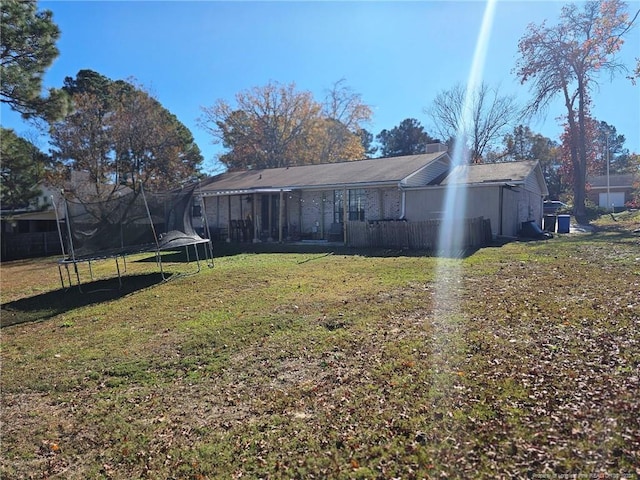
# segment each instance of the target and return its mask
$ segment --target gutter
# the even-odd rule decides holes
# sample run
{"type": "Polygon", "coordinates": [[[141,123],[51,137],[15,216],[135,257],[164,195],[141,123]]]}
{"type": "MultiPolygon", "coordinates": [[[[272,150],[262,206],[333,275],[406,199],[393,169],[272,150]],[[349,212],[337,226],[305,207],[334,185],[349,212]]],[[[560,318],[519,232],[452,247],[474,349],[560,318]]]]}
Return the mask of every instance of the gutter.
{"type": "Polygon", "coordinates": [[[397,184],[385,181],[383,182],[367,182],[352,184],[344,184],[306,185],[296,186],[274,187],[270,186],[266,187],[255,187],[231,189],[212,190],[208,191],[202,191],[202,196],[241,195],[255,193],[277,193],[281,191],[288,192],[296,190],[315,191],[338,190],[363,188],[372,187],[382,187],[387,186],[392,187],[397,184]]]}

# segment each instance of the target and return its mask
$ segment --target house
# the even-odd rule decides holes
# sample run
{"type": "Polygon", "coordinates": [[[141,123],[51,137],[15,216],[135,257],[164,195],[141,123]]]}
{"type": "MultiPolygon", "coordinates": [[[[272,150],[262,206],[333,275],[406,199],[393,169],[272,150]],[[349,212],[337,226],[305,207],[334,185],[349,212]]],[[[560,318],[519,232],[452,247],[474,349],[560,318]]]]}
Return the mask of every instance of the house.
{"type": "Polygon", "coordinates": [[[419,221],[443,217],[445,189],[453,188],[466,194],[461,199],[459,208],[465,212],[460,214],[466,218],[484,217],[490,219],[493,236],[515,237],[520,230],[523,222],[533,221],[540,226],[543,214],[543,200],[548,194],[546,183],[538,160],[465,165],[456,167],[443,178],[424,186],[405,189],[406,199],[406,218],[410,221],[419,221]]]}
{"type": "Polygon", "coordinates": [[[229,240],[262,241],[292,239],[336,240],[344,242],[344,219],[361,221],[402,218],[404,204],[401,186],[427,184],[447,171],[451,163],[445,147],[435,144],[429,153],[401,157],[369,159],[357,161],[232,172],[228,172],[203,182],[201,189],[209,226],[218,235],[229,240]]]}
{"type": "Polygon", "coordinates": [[[633,192],[638,186],[640,179],[632,174],[614,174],[607,176],[588,176],[586,192],[588,199],[600,207],[611,209],[621,209],[625,207],[625,204],[633,200],[633,192]]]}
{"type": "Polygon", "coordinates": [[[43,182],[39,187],[40,193],[26,208],[7,210],[1,210],[0,215],[0,222],[1,240],[0,257],[5,260],[59,253],[62,251],[58,232],[56,212],[53,205],[53,199],[59,200],[61,196],[60,191],[43,182]]]}
{"type": "MultiPolygon", "coordinates": [[[[0,221],[1,242],[0,255],[2,259],[6,260],[63,253],[61,239],[67,233],[58,229],[58,222],[66,217],[63,205],[63,192],[84,195],[95,195],[95,183],[91,183],[89,172],[73,170],[69,181],[65,182],[64,189],[49,184],[43,181],[38,186],[40,193],[24,208],[0,211],[0,221]]],[[[115,188],[120,192],[129,192],[129,187],[119,186],[115,188]]]]}
{"type": "Polygon", "coordinates": [[[533,220],[540,224],[542,219],[542,199],[548,193],[538,162],[516,162],[509,164],[472,165],[451,170],[451,160],[443,144],[434,144],[423,154],[399,157],[370,159],[348,162],[229,172],[207,179],[202,183],[201,191],[209,227],[215,237],[229,241],[246,241],[321,240],[346,242],[345,221],[368,222],[392,220],[418,221],[442,217],[444,192],[448,185],[455,189],[465,186],[469,187],[467,218],[483,216],[490,219],[493,235],[516,235],[521,222],[533,220]]]}

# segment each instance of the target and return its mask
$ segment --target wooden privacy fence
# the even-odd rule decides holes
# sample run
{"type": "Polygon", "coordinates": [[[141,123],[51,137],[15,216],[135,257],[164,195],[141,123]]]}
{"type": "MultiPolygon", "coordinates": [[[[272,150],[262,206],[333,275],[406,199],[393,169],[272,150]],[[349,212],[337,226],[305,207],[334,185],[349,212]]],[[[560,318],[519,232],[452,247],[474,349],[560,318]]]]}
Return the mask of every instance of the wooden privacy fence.
{"type": "MultiPolygon", "coordinates": [[[[351,221],[347,223],[347,245],[353,247],[368,247],[399,248],[415,250],[434,250],[438,248],[438,238],[442,221],[438,219],[417,222],[403,221],[373,221],[367,222],[351,221]]],[[[492,239],[490,220],[482,217],[464,219],[462,229],[456,236],[456,247],[461,248],[479,247],[488,244],[492,239]]],[[[448,245],[443,248],[451,247],[448,245]]]]}

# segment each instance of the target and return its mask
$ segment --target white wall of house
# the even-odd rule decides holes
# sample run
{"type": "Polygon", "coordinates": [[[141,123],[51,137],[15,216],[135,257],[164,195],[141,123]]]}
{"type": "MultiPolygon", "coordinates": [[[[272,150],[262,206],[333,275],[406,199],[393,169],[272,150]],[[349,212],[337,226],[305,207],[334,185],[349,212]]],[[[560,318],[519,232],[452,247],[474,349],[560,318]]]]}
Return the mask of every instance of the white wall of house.
{"type": "MultiPolygon", "coordinates": [[[[536,221],[540,226],[542,217],[542,198],[540,194],[528,191],[522,185],[511,189],[501,185],[474,185],[466,187],[465,212],[460,214],[465,218],[483,217],[490,219],[492,235],[516,236],[521,227],[521,223],[531,220],[536,221]]],[[[443,218],[444,210],[445,187],[431,187],[421,189],[410,189],[406,191],[406,219],[410,221],[418,221],[443,218]]]]}

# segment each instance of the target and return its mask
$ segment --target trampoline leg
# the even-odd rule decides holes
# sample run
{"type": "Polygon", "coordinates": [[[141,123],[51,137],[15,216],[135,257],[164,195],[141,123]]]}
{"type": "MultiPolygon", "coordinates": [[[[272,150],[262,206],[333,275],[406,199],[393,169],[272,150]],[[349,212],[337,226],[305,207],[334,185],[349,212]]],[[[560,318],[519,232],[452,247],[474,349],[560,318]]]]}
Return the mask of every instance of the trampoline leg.
{"type": "Polygon", "coordinates": [[[74,260],[73,266],[74,264],[74,269],[76,276],[78,286],[80,286],[80,276],[78,266],[76,262],[74,260]]]}
{"type": "Polygon", "coordinates": [[[207,263],[209,268],[213,268],[214,267],[213,254],[213,247],[211,241],[209,241],[205,247],[205,253],[207,257],[207,263]]]}
{"type": "Polygon", "coordinates": [[[69,284],[69,288],[73,287],[72,286],[72,279],[68,264],[66,264],[65,267],[68,279],[69,284]]]}
{"type": "Polygon", "coordinates": [[[122,282],[120,269],[117,255],[115,258],[117,271],[118,279],[119,283],[119,287],[121,290],[122,286],[122,282]]]}
{"type": "MultiPolygon", "coordinates": [[[[83,293],[81,285],[80,275],[79,271],[78,264],[75,260],[73,263],[76,276],[77,283],[78,289],[80,293],[83,293]]],[[[71,277],[69,277],[70,283],[70,289],[72,285],[71,281],[71,277]]],[[[91,272],[91,268],[89,263],[90,272],[91,272]]],[[[91,278],[93,281],[93,278],[91,274],[91,278]]]]}
{"type": "Polygon", "coordinates": [[[199,273],[201,269],[200,265],[199,252],[198,254],[197,244],[194,244],[193,247],[194,247],[195,255],[197,263],[197,272],[195,273],[199,273]]]}
{"type": "Polygon", "coordinates": [[[160,269],[161,276],[164,282],[166,279],[163,269],[162,261],[161,256],[161,254],[158,250],[156,253],[156,260],[157,264],[160,269]]]}
{"type": "Polygon", "coordinates": [[[90,259],[88,262],[89,269],[91,282],[92,281],[94,280],[92,270],[92,264],[90,259]]]}
{"type": "Polygon", "coordinates": [[[188,251],[188,246],[189,245],[185,246],[185,251],[187,263],[190,263],[190,259],[188,251]]]}
{"type": "Polygon", "coordinates": [[[61,282],[62,289],[66,288],[65,287],[64,281],[64,277],[62,271],[61,266],[62,265],[58,264],[58,268],[61,282]]]}

